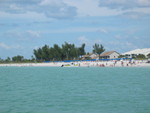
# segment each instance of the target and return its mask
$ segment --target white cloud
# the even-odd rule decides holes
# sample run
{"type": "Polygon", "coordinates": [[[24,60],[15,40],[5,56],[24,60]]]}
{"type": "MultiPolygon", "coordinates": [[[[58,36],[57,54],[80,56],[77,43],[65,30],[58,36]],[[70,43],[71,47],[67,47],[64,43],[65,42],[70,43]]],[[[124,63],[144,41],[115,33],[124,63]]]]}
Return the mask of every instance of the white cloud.
{"type": "Polygon", "coordinates": [[[122,39],[123,37],[119,34],[118,34],[113,37],[117,39],[122,39]]]}
{"type": "Polygon", "coordinates": [[[44,15],[46,14],[34,12],[19,13],[14,13],[2,12],[0,9],[0,19],[5,20],[5,19],[9,19],[11,21],[5,21],[5,23],[8,22],[6,23],[11,23],[15,20],[20,20],[24,21],[24,23],[20,23],[20,21],[16,22],[19,23],[21,24],[19,25],[23,25],[27,22],[28,23],[30,23],[34,21],[50,21],[54,19],[52,18],[48,18],[44,15]]]}
{"type": "Polygon", "coordinates": [[[140,19],[144,18],[149,17],[150,13],[150,7],[148,11],[149,11],[149,15],[148,12],[143,13],[142,11],[136,11],[136,10],[131,12],[127,12],[120,15],[121,17],[131,19],[137,20],[135,19],[140,19]]]}
{"type": "Polygon", "coordinates": [[[133,43],[128,41],[124,41],[114,40],[116,41],[111,41],[106,44],[105,44],[107,48],[107,50],[115,50],[119,52],[123,52],[134,49],[139,48],[136,44],[137,43],[133,43]]]}
{"type": "Polygon", "coordinates": [[[28,35],[31,37],[35,38],[39,38],[40,37],[40,33],[36,31],[29,30],[28,32],[27,30],[28,35]]]}
{"type": "Polygon", "coordinates": [[[7,50],[13,49],[17,49],[22,47],[19,45],[11,45],[11,46],[4,43],[0,42],[0,48],[7,50]]]}
{"type": "Polygon", "coordinates": [[[14,14],[18,13],[20,14],[29,12],[33,12],[45,14],[47,17],[56,18],[62,19],[63,18],[71,18],[75,16],[76,16],[76,8],[72,6],[70,6],[66,4],[61,0],[56,0],[58,1],[54,0],[0,0],[0,10],[1,12],[14,13],[14,14]]]}
{"type": "Polygon", "coordinates": [[[137,0],[139,4],[143,5],[144,6],[150,6],[150,0],[137,0]]]}
{"type": "Polygon", "coordinates": [[[41,31],[43,30],[39,31],[42,33],[76,33],[79,32],[77,33],[84,32],[95,32],[96,33],[97,32],[107,34],[108,32],[108,30],[104,28],[98,27],[68,27],[70,28],[59,29],[55,29],[45,30],[41,31]]]}
{"type": "Polygon", "coordinates": [[[38,31],[29,30],[25,31],[21,31],[17,29],[13,29],[15,30],[11,30],[4,32],[3,32],[2,36],[10,40],[15,41],[13,40],[20,41],[31,41],[41,37],[41,33],[38,31]]]}
{"type": "Polygon", "coordinates": [[[124,9],[125,10],[129,8],[142,7],[150,7],[150,0],[99,0],[99,6],[102,7],[107,7],[115,9],[119,8],[120,9],[124,9]]]}
{"type": "Polygon", "coordinates": [[[101,29],[98,29],[98,32],[107,34],[108,32],[109,31],[103,28],[99,28],[101,29]]]}
{"type": "Polygon", "coordinates": [[[62,0],[67,4],[73,6],[77,8],[78,16],[111,16],[118,15],[129,12],[135,12],[139,13],[150,14],[150,0],[62,0]]]}
{"type": "Polygon", "coordinates": [[[27,14],[23,16],[30,16],[32,17],[31,13],[35,15],[39,14],[38,15],[39,18],[43,17],[43,15],[47,17],[61,19],[72,18],[78,16],[110,16],[119,15],[128,12],[136,12],[148,14],[150,13],[150,0],[0,0],[0,13],[5,12],[9,13],[10,14],[27,14]]]}
{"type": "Polygon", "coordinates": [[[23,36],[19,31],[15,30],[11,30],[3,32],[2,36],[4,36],[6,38],[17,38],[18,39],[22,37],[23,36]]]}
{"type": "Polygon", "coordinates": [[[11,47],[3,43],[0,43],[0,48],[7,49],[7,50],[11,48],[11,47]]]}
{"type": "Polygon", "coordinates": [[[111,10],[105,7],[99,7],[99,0],[64,0],[65,3],[69,5],[74,6],[77,8],[78,16],[106,16],[117,15],[121,13],[120,11],[116,11],[115,8],[113,11],[111,8],[111,10]]]}
{"type": "Polygon", "coordinates": [[[90,43],[89,39],[85,36],[81,36],[78,38],[79,42],[79,43],[83,44],[81,43],[85,43],[86,45],[90,45],[90,43]]]}
{"type": "Polygon", "coordinates": [[[92,39],[85,36],[80,36],[78,39],[78,40],[80,44],[85,43],[87,45],[85,46],[92,47],[95,43],[102,44],[103,42],[103,41],[99,39],[96,39],[92,40],[94,39],[90,40],[92,39]]]}

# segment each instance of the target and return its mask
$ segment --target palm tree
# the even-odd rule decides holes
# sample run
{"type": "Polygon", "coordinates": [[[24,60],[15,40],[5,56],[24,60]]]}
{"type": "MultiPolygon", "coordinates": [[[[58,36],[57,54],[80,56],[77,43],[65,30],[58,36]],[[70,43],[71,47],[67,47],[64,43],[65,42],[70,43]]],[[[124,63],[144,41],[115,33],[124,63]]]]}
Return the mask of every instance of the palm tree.
{"type": "Polygon", "coordinates": [[[104,52],[105,50],[102,44],[99,44],[95,43],[95,45],[93,47],[93,53],[97,53],[99,56],[99,60],[100,58],[100,54],[104,52]]]}

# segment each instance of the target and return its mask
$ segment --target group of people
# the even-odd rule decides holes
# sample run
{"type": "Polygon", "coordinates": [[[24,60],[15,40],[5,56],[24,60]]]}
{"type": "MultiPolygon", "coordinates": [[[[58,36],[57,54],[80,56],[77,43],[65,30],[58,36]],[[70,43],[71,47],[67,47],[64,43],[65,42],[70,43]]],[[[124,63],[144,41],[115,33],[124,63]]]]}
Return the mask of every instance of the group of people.
{"type": "Polygon", "coordinates": [[[75,67],[81,67],[79,66],[83,67],[87,67],[85,66],[90,67],[122,67],[133,66],[139,63],[136,61],[135,63],[135,60],[121,60],[119,61],[115,60],[113,61],[107,61],[103,62],[99,61],[92,61],[88,62],[90,61],[84,62],[75,62],[63,64],[60,66],[62,67],[66,66],[64,67],[68,66],[75,67]]]}

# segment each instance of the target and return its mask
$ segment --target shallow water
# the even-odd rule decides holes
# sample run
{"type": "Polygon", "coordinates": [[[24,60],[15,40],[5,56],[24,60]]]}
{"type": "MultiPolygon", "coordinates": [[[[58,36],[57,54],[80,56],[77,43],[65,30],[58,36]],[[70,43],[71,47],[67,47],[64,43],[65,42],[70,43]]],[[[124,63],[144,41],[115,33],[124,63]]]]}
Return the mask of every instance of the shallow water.
{"type": "Polygon", "coordinates": [[[91,67],[89,68],[85,67],[75,68],[45,67],[0,67],[0,113],[150,113],[150,68],[101,68],[91,67]]]}

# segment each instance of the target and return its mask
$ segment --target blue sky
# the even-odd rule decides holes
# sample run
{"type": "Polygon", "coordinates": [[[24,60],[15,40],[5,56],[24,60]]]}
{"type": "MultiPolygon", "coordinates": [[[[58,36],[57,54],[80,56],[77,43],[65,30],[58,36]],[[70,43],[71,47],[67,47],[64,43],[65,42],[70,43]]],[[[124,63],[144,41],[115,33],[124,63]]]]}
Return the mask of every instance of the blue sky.
{"type": "Polygon", "coordinates": [[[52,46],[56,43],[61,46],[64,42],[73,43],[78,46],[85,42],[86,46],[86,52],[92,52],[92,46],[96,43],[103,44],[106,50],[106,51],[115,50],[120,53],[139,48],[150,48],[150,0],[0,0],[0,57],[3,58],[11,57],[17,55],[22,55],[30,59],[33,54],[33,49],[36,49],[46,44],[52,46]]]}

